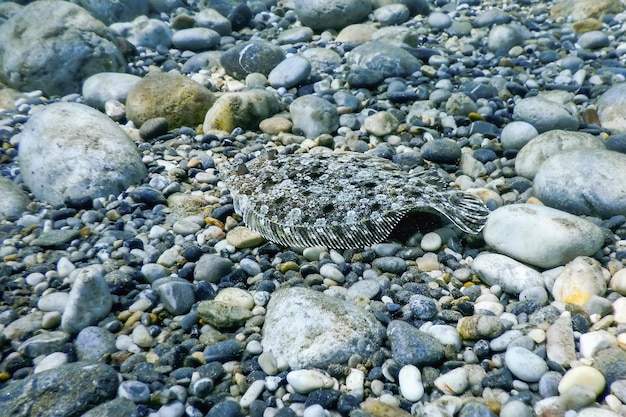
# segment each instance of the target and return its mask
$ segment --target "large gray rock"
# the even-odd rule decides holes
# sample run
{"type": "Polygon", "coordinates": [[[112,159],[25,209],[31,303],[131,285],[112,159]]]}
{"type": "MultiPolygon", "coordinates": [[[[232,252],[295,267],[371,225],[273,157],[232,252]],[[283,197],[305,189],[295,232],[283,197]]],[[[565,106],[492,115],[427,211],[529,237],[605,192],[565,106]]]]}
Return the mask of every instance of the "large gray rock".
{"type": "Polygon", "coordinates": [[[420,63],[418,59],[405,50],[397,46],[382,42],[369,42],[352,49],[346,59],[352,70],[359,69],[367,69],[379,72],[385,77],[405,77],[417,71],[420,67],[420,63]]]}
{"type": "Polygon", "coordinates": [[[91,362],[75,362],[53,369],[32,375],[20,380],[17,380],[0,390],[0,409],[3,415],[15,417],[67,417],[78,416],[89,409],[114,397],[116,393],[119,383],[117,372],[109,365],[91,362]]]}
{"type": "Polygon", "coordinates": [[[525,263],[545,268],[550,268],[562,265],[581,255],[593,255],[601,248],[604,242],[604,234],[601,228],[592,223],[577,216],[545,206],[526,204],[516,204],[498,208],[490,214],[483,232],[485,242],[498,251],[525,263]]]}
{"type": "Polygon", "coordinates": [[[596,216],[604,218],[626,213],[626,155],[621,153],[602,149],[579,149],[560,153],[548,159],[541,167],[535,177],[533,187],[533,194],[548,206],[572,213],[596,216]]]}
{"type": "Polygon", "coordinates": [[[295,0],[295,10],[298,17],[302,24],[310,27],[315,30],[336,29],[341,29],[350,24],[363,21],[368,15],[372,8],[371,0],[295,0]]]}
{"type": "Polygon", "coordinates": [[[27,195],[14,182],[9,179],[4,177],[0,177],[0,219],[13,219],[19,217],[26,208],[26,207],[30,201],[27,195]]]}
{"type": "Polygon", "coordinates": [[[19,139],[18,158],[23,179],[36,198],[52,204],[62,204],[66,199],[82,198],[86,196],[97,197],[107,197],[112,194],[117,195],[131,185],[139,182],[145,177],[147,170],[134,143],[119,126],[105,115],[85,105],[73,103],[55,103],[34,114],[25,125],[19,139]]]}
{"type": "Polygon", "coordinates": [[[66,2],[44,0],[30,3],[0,26],[0,77],[17,89],[24,91],[40,89],[48,96],[69,94],[79,92],[83,80],[98,72],[125,72],[125,61],[121,52],[118,48],[113,34],[105,25],[79,6],[66,2]]]}
{"type": "Polygon", "coordinates": [[[337,298],[331,297],[310,289],[293,287],[274,292],[268,305],[263,331],[262,345],[265,351],[271,351],[277,360],[287,362],[292,369],[311,367],[326,368],[329,364],[346,363],[351,355],[358,354],[364,357],[368,357],[379,348],[385,334],[385,330],[374,316],[351,303],[337,298]]]}
{"type": "Polygon", "coordinates": [[[520,120],[529,123],[535,127],[539,133],[545,132],[549,130],[559,129],[566,130],[574,130],[578,129],[579,123],[578,117],[570,112],[569,108],[563,104],[549,99],[542,96],[534,96],[523,99],[516,103],[513,114],[515,120],[520,120]]]}
{"type": "Polygon", "coordinates": [[[515,162],[515,169],[518,175],[533,179],[541,166],[548,158],[561,152],[576,149],[583,149],[587,150],[596,149],[604,149],[605,147],[601,140],[588,133],[580,132],[574,132],[562,130],[550,130],[535,137],[522,147],[517,156],[515,162]]]}
{"type": "Polygon", "coordinates": [[[612,86],[597,99],[597,106],[598,116],[603,127],[608,129],[615,133],[626,133],[626,83],[621,83],[612,86]]]}
{"type": "Polygon", "coordinates": [[[105,1],[99,0],[71,0],[71,2],[84,8],[88,11],[95,17],[107,25],[116,22],[130,21],[139,16],[148,14],[150,6],[148,0],[109,0],[105,1]]]}

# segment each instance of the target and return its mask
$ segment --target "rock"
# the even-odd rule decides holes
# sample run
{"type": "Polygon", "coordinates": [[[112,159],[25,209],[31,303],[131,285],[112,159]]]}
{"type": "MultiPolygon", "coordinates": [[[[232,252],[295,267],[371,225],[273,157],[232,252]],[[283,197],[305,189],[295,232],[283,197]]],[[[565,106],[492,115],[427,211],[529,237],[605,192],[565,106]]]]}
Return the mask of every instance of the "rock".
{"type": "Polygon", "coordinates": [[[226,258],[224,258],[218,255],[210,254],[203,254],[196,263],[194,270],[194,279],[197,281],[206,281],[210,283],[218,283],[220,279],[230,273],[234,267],[233,262],[226,258]]]}
{"type": "Polygon", "coordinates": [[[529,142],[538,135],[537,129],[529,123],[522,121],[514,121],[507,124],[502,130],[500,137],[500,141],[504,150],[513,149],[521,149],[529,142]]]}
{"type": "Polygon", "coordinates": [[[562,378],[558,386],[558,391],[562,394],[572,387],[583,387],[592,391],[595,395],[599,395],[603,390],[606,384],[605,378],[600,371],[590,366],[586,366],[578,366],[569,370],[562,378]]]}
{"type": "Polygon", "coordinates": [[[420,369],[413,365],[405,365],[399,370],[398,381],[400,392],[405,399],[412,402],[415,402],[420,400],[424,394],[424,388],[420,369]]]}
{"type": "Polygon", "coordinates": [[[79,361],[100,361],[104,360],[106,356],[112,354],[117,350],[115,345],[116,341],[115,335],[103,328],[95,326],[88,326],[81,330],[76,337],[74,344],[79,361]]]}
{"type": "Polygon", "coordinates": [[[34,239],[30,242],[30,246],[39,246],[47,248],[58,248],[76,238],[80,235],[79,231],[74,229],[62,229],[60,230],[52,230],[43,233],[34,239]]]}
{"type": "Polygon", "coordinates": [[[626,102],[626,83],[619,83],[612,86],[608,90],[601,94],[597,101],[597,113],[603,127],[610,130],[614,133],[626,133],[626,114],[624,109],[626,102]]]}
{"type": "Polygon", "coordinates": [[[87,10],[92,15],[107,25],[116,22],[122,22],[132,20],[139,16],[147,15],[149,11],[150,5],[148,0],[117,0],[104,2],[97,0],[71,0],[71,2],[80,6],[87,10]]]}
{"type": "Polygon", "coordinates": [[[469,386],[469,377],[468,370],[464,367],[458,367],[440,376],[434,381],[434,385],[442,392],[447,395],[461,395],[469,386]]]}
{"type": "Polygon", "coordinates": [[[197,308],[198,316],[205,322],[220,329],[225,329],[236,328],[252,317],[250,310],[239,306],[228,304],[222,301],[214,300],[210,300],[208,301],[202,301],[199,303],[197,308]]]}
{"type": "Polygon", "coordinates": [[[614,291],[621,295],[626,295],[626,268],[623,268],[614,273],[609,283],[609,287],[614,291]]]}
{"type": "Polygon", "coordinates": [[[105,364],[89,362],[76,362],[67,364],[57,368],[31,375],[6,386],[0,390],[0,407],[6,415],[17,417],[26,417],[34,415],[45,417],[78,415],[101,403],[114,397],[119,383],[117,372],[110,366],[105,364]]]}
{"type": "Polygon", "coordinates": [[[523,44],[524,36],[520,28],[514,25],[504,24],[506,25],[495,25],[489,32],[487,42],[487,46],[489,50],[500,55],[506,55],[512,47],[523,44]]]}
{"type": "Polygon", "coordinates": [[[172,37],[172,43],[174,47],[183,50],[197,51],[214,49],[220,44],[220,34],[214,30],[201,27],[196,27],[194,28],[182,29],[175,32],[172,37]]]}
{"type": "Polygon", "coordinates": [[[194,16],[195,24],[199,27],[208,28],[214,30],[222,36],[229,36],[232,32],[232,26],[230,21],[224,16],[216,10],[212,8],[206,8],[198,11],[194,16]]]}
{"type": "Polygon", "coordinates": [[[332,378],[315,369],[301,369],[299,370],[294,370],[288,373],[286,378],[288,382],[297,393],[303,394],[307,394],[313,391],[321,389],[328,389],[333,387],[334,383],[332,378]]]}
{"type": "Polygon", "coordinates": [[[580,335],[579,342],[579,350],[583,358],[592,359],[598,351],[608,348],[617,348],[618,343],[616,337],[605,330],[599,330],[585,333],[580,335]]]}
{"type": "Polygon", "coordinates": [[[124,104],[129,92],[142,78],[135,75],[110,72],[102,72],[91,76],[84,81],[82,89],[82,94],[85,100],[85,104],[103,110],[105,107],[105,103],[109,100],[116,100],[124,104]]]}
{"type": "Polygon", "coordinates": [[[515,163],[515,169],[518,174],[532,180],[542,165],[548,158],[565,151],[577,149],[589,150],[594,149],[604,149],[603,143],[597,138],[587,133],[581,132],[572,132],[561,130],[551,130],[537,136],[531,140],[523,147],[517,155],[515,163]]]}
{"type": "Polygon", "coordinates": [[[68,2],[38,1],[27,5],[0,26],[0,78],[4,78],[15,88],[22,91],[41,90],[48,96],[61,95],[80,92],[81,83],[91,75],[101,72],[125,72],[125,60],[117,46],[114,35],[106,26],[80,7],[68,2]]]}
{"type": "Polygon", "coordinates": [[[230,133],[237,127],[256,130],[262,120],[274,115],[279,110],[279,102],[277,96],[269,91],[257,89],[242,92],[226,93],[220,96],[206,113],[204,118],[203,131],[208,132],[215,130],[224,131],[230,133]]]}
{"type": "Polygon", "coordinates": [[[80,417],[103,417],[126,416],[134,415],[137,411],[137,405],[131,400],[123,398],[116,398],[91,409],[80,417]]]}
{"type": "Polygon", "coordinates": [[[404,410],[398,406],[392,404],[388,404],[372,397],[370,397],[360,404],[360,409],[366,412],[366,416],[383,417],[411,417],[412,414],[404,410]]]}
{"type": "Polygon", "coordinates": [[[381,72],[384,78],[391,77],[406,77],[420,69],[420,64],[419,60],[402,48],[382,42],[368,42],[353,49],[347,57],[346,60],[352,71],[359,69],[364,69],[381,72]]]}
{"type": "Polygon", "coordinates": [[[574,341],[574,334],[570,315],[564,315],[550,326],[546,332],[546,350],[547,358],[552,361],[557,363],[562,366],[569,367],[571,363],[577,360],[576,348],[574,341]]]}
{"type": "Polygon", "coordinates": [[[383,6],[374,10],[373,14],[375,20],[379,22],[383,26],[388,26],[399,25],[405,22],[409,19],[410,15],[409,9],[406,5],[402,4],[391,4],[389,5],[383,6]]]}
{"type": "Polygon", "coordinates": [[[490,286],[496,285],[500,286],[502,290],[510,294],[520,294],[524,289],[532,287],[544,287],[544,280],[541,274],[535,270],[515,260],[503,255],[491,253],[483,253],[476,257],[471,265],[472,270],[476,273],[481,280],[490,286]]]}
{"type": "Polygon", "coordinates": [[[198,124],[202,123],[207,112],[215,101],[214,95],[207,89],[185,76],[168,73],[156,73],[145,77],[129,91],[126,102],[127,118],[139,126],[149,119],[157,117],[165,117],[168,121],[169,129],[186,126],[195,128],[198,124]]]}
{"type": "Polygon", "coordinates": [[[391,344],[392,357],[400,366],[413,365],[420,367],[439,364],[443,360],[444,354],[444,347],[442,343],[434,337],[427,333],[421,331],[409,324],[405,322],[394,320],[387,326],[387,336],[391,344]]]}
{"type": "Polygon", "coordinates": [[[155,280],[152,284],[152,287],[157,293],[161,302],[167,311],[174,315],[178,315],[188,313],[195,302],[194,285],[191,283],[181,278],[171,277],[166,277],[155,280]]]}
{"type": "Polygon", "coordinates": [[[522,99],[515,104],[513,115],[516,120],[524,121],[532,125],[541,133],[551,130],[577,130],[579,125],[578,117],[572,114],[566,106],[557,102],[541,96],[534,96],[522,99]]]}
{"type": "Polygon", "coordinates": [[[293,124],[293,133],[301,132],[306,138],[315,138],[325,133],[332,134],[339,126],[339,118],[336,107],[326,100],[320,97],[311,95],[306,95],[298,98],[291,103],[289,109],[293,124]]]}
{"type": "Polygon", "coordinates": [[[604,32],[597,30],[594,30],[583,33],[578,40],[578,44],[581,48],[593,50],[604,48],[609,46],[610,41],[608,36],[604,32]]]}
{"type": "Polygon", "coordinates": [[[455,164],[461,159],[462,154],[461,149],[455,140],[448,139],[439,139],[426,142],[421,148],[422,156],[425,159],[434,162],[440,163],[455,164]]]}
{"type": "Polygon", "coordinates": [[[295,0],[295,11],[302,24],[316,30],[337,29],[341,29],[350,24],[363,21],[368,15],[371,10],[372,5],[370,0],[295,0]]]}
{"type": "Polygon", "coordinates": [[[153,49],[157,49],[159,46],[168,48],[171,44],[172,34],[170,27],[164,22],[160,20],[148,18],[147,16],[139,16],[131,22],[117,23],[110,25],[110,28],[120,36],[124,38],[133,45],[137,47],[144,47],[153,49]]]}
{"type": "Polygon", "coordinates": [[[285,55],[281,48],[266,41],[260,40],[254,40],[241,43],[223,53],[220,59],[221,64],[224,68],[227,74],[236,79],[241,80],[245,79],[247,75],[254,73],[260,73],[267,76],[279,63],[285,59],[285,55]]]}
{"type": "Polygon", "coordinates": [[[88,197],[106,197],[119,194],[132,184],[140,182],[146,175],[146,170],[136,146],[120,127],[106,116],[96,110],[84,105],[73,103],[54,103],[31,116],[20,135],[19,152],[18,157],[24,182],[38,199],[54,204],[60,204],[69,199],[78,199],[88,197]]]}
{"type": "Polygon", "coordinates": [[[361,24],[355,24],[349,25],[345,27],[337,34],[336,41],[340,42],[356,44],[361,44],[372,40],[372,36],[378,29],[374,26],[370,24],[365,23],[361,24]]]}
{"type": "Polygon", "coordinates": [[[103,275],[103,268],[100,266],[89,266],[81,269],[77,275],[70,291],[69,299],[62,316],[61,328],[66,332],[71,334],[75,334],[87,327],[95,324],[108,315],[111,310],[113,303],[109,289],[103,275]]]}
{"type": "Polygon", "coordinates": [[[367,357],[379,348],[384,336],[384,329],[371,314],[360,309],[353,304],[337,298],[333,298],[313,290],[293,287],[274,292],[267,306],[262,343],[264,350],[272,352],[278,362],[284,361],[293,369],[308,367],[317,367],[324,368],[332,363],[345,363],[351,355],[356,354],[367,357]]]}
{"type": "Polygon", "coordinates": [[[25,211],[27,206],[31,202],[27,195],[23,192],[21,188],[8,178],[0,177],[0,219],[5,219],[12,220],[18,218],[25,211]]]}
{"type": "Polygon", "coordinates": [[[535,177],[533,187],[533,195],[540,199],[546,205],[572,213],[596,216],[603,218],[609,218],[613,216],[626,213],[626,170],[618,169],[626,164],[626,154],[600,149],[578,149],[555,155],[547,160],[541,167],[535,177]]]}
{"type": "Polygon", "coordinates": [[[614,14],[623,12],[623,4],[618,0],[565,0],[557,3],[552,6],[551,11],[551,16],[561,16],[569,18],[575,21],[578,21],[590,18],[600,19],[606,14],[614,14]]]}
{"type": "Polygon", "coordinates": [[[476,340],[485,338],[486,339],[492,339],[500,335],[504,332],[504,327],[500,320],[497,317],[480,314],[476,314],[471,316],[461,318],[457,323],[457,329],[460,335],[463,339],[476,340]]]}
{"type": "Polygon", "coordinates": [[[314,73],[323,73],[328,72],[330,73],[342,63],[342,57],[335,51],[331,49],[319,47],[312,47],[302,52],[302,57],[308,60],[311,65],[311,71],[314,73]]]}
{"type": "MultiPolygon", "coordinates": [[[[604,243],[604,234],[601,228],[588,221],[568,213],[548,207],[530,204],[515,204],[498,208],[489,215],[483,234],[486,243],[498,251],[522,262],[541,267],[546,269],[565,264],[578,256],[590,256],[596,253],[604,243]]],[[[519,290],[535,285],[530,281],[519,282],[519,290]]]]}
{"type": "Polygon", "coordinates": [[[522,347],[512,346],[507,349],[505,356],[505,362],[507,367],[514,376],[526,382],[537,382],[548,371],[548,367],[546,363],[542,358],[530,351],[522,347]]]}
{"type": "Polygon", "coordinates": [[[17,319],[8,324],[2,332],[5,338],[9,340],[22,341],[32,336],[34,333],[42,328],[42,321],[44,314],[38,311],[36,311],[23,317],[17,319]]]}
{"type": "Polygon", "coordinates": [[[66,344],[70,341],[70,337],[65,331],[40,331],[39,333],[24,341],[20,345],[17,350],[20,354],[32,358],[39,357],[61,351],[66,344]]]}
{"type": "Polygon", "coordinates": [[[608,271],[604,270],[597,260],[585,256],[581,256],[576,258],[567,264],[555,279],[551,292],[556,301],[575,304],[582,306],[594,295],[603,296],[606,292],[606,284],[605,271],[608,275],[608,271]]]}
{"type": "Polygon", "coordinates": [[[268,80],[271,86],[275,88],[283,87],[288,89],[297,86],[307,79],[311,71],[311,65],[308,60],[300,55],[295,55],[285,59],[272,69],[268,76],[268,80]]]}

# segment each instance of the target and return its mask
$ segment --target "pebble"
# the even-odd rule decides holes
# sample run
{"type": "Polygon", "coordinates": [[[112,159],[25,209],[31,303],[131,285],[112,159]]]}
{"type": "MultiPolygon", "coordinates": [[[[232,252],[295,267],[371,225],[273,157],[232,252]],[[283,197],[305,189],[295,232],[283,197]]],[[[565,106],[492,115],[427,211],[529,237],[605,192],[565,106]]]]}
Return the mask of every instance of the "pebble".
{"type": "Polygon", "coordinates": [[[444,163],[457,163],[461,158],[461,150],[456,142],[448,139],[440,139],[427,142],[422,148],[422,155],[424,159],[435,162],[444,163]]]}
{"type": "Polygon", "coordinates": [[[597,109],[598,117],[602,124],[602,126],[614,133],[626,133],[626,125],[623,119],[624,113],[622,104],[624,103],[624,96],[623,94],[626,88],[626,83],[621,82],[612,86],[606,91],[599,96],[597,103],[597,109]]]}
{"type": "Polygon", "coordinates": [[[582,357],[592,359],[596,353],[603,349],[611,347],[617,347],[617,340],[615,336],[604,330],[599,330],[586,333],[580,335],[579,340],[579,350],[582,356],[582,357]]]}
{"type": "Polygon", "coordinates": [[[397,118],[390,113],[385,111],[381,111],[369,116],[364,120],[363,127],[368,133],[378,136],[385,136],[391,134],[395,132],[399,125],[397,118]]]}
{"type": "Polygon", "coordinates": [[[565,266],[557,276],[550,292],[556,301],[575,304],[582,306],[594,295],[603,295],[606,291],[606,272],[595,259],[587,257],[577,257],[565,266]]]}
{"type": "Polygon", "coordinates": [[[77,275],[70,291],[67,304],[64,309],[61,324],[62,329],[67,333],[76,334],[86,327],[95,324],[100,320],[108,315],[111,310],[113,302],[106,282],[103,275],[102,267],[90,266],[80,270],[77,275]]]}
{"type": "Polygon", "coordinates": [[[515,120],[523,121],[528,123],[535,127],[540,134],[550,130],[577,130],[579,126],[579,121],[577,116],[571,114],[565,105],[541,96],[535,96],[522,99],[516,103],[513,114],[515,120]]]}
{"type": "Polygon", "coordinates": [[[325,1],[315,0],[311,1],[299,0],[294,1],[295,11],[302,24],[315,30],[322,29],[341,29],[350,24],[359,22],[366,18],[372,7],[370,2],[358,0],[331,0],[325,1]]]}
{"type": "Polygon", "coordinates": [[[434,385],[442,392],[447,395],[461,395],[469,386],[469,378],[468,369],[461,367],[452,370],[440,376],[434,381],[434,385]]]}
{"type": "Polygon", "coordinates": [[[563,315],[551,325],[546,332],[546,355],[548,359],[562,366],[567,367],[578,359],[577,358],[572,321],[570,315],[563,315]]]}
{"type": "Polygon", "coordinates": [[[565,374],[559,383],[558,388],[559,393],[563,394],[565,392],[574,387],[584,388],[588,389],[596,395],[599,395],[604,389],[606,382],[604,377],[600,371],[590,366],[582,365],[571,369],[565,374]]]}
{"type": "Polygon", "coordinates": [[[500,320],[496,317],[481,314],[467,317],[462,317],[457,324],[457,329],[462,339],[476,340],[484,338],[488,339],[492,339],[502,334],[504,330],[504,327],[500,320]]]}
{"type": "Polygon", "coordinates": [[[405,365],[400,369],[398,379],[401,394],[406,400],[414,402],[419,401],[424,394],[424,388],[420,369],[413,365],[405,365]]]}
{"type": "Polygon", "coordinates": [[[312,369],[291,370],[286,377],[287,381],[296,392],[302,394],[306,394],[315,390],[332,388],[335,382],[327,375],[318,370],[312,369]]]}
{"type": "Polygon", "coordinates": [[[514,149],[518,150],[523,148],[527,143],[538,135],[538,131],[532,124],[522,121],[513,121],[505,126],[501,131],[500,140],[502,146],[505,150],[514,149]]]}
{"type": "MultiPolygon", "coordinates": [[[[601,228],[588,221],[563,211],[534,204],[516,204],[498,208],[490,214],[483,232],[485,241],[497,251],[512,257],[522,262],[545,268],[550,268],[565,264],[578,256],[590,256],[596,253],[602,246],[604,242],[604,233],[601,228]]],[[[534,286],[540,284],[526,281],[527,285],[534,286]]]]}
{"type": "Polygon", "coordinates": [[[220,62],[227,74],[238,80],[245,79],[249,74],[256,73],[260,73],[267,76],[279,63],[285,59],[285,55],[280,47],[263,40],[254,40],[252,41],[244,42],[228,50],[221,55],[220,62]]]}
{"type": "Polygon", "coordinates": [[[275,88],[283,87],[288,89],[297,86],[307,79],[311,71],[311,65],[307,59],[299,55],[295,55],[285,59],[272,69],[268,75],[268,80],[271,86],[275,88]]]}
{"type": "Polygon", "coordinates": [[[173,33],[171,40],[174,47],[179,49],[198,50],[205,50],[212,49],[219,45],[220,39],[220,34],[214,30],[202,27],[192,28],[179,30],[173,33]]]}
{"type": "Polygon", "coordinates": [[[526,382],[538,382],[544,374],[548,371],[548,366],[543,359],[532,352],[521,347],[511,347],[507,349],[505,356],[505,362],[507,367],[512,373],[516,377],[526,382]]]}
{"type": "Polygon", "coordinates": [[[438,340],[429,334],[421,331],[407,323],[400,321],[394,320],[387,326],[387,336],[391,344],[392,358],[401,366],[409,365],[422,366],[439,364],[443,360],[444,350],[443,344],[438,340]]]}
{"type": "Polygon", "coordinates": [[[492,286],[497,285],[502,288],[505,292],[512,294],[519,294],[525,289],[532,287],[544,287],[544,279],[540,273],[533,269],[507,256],[493,253],[483,253],[476,257],[471,265],[472,271],[474,271],[482,281],[492,286]]]}
{"type": "Polygon", "coordinates": [[[211,254],[203,254],[196,263],[194,270],[194,279],[198,281],[205,281],[211,283],[217,283],[223,277],[230,273],[233,269],[234,265],[232,261],[217,255],[211,254]]]}
{"type": "Polygon", "coordinates": [[[289,110],[293,124],[293,132],[302,134],[307,138],[314,138],[324,134],[332,134],[339,126],[339,117],[336,107],[326,100],[320,97],[307,95],[298,98],[289,106],[289,110]]]}

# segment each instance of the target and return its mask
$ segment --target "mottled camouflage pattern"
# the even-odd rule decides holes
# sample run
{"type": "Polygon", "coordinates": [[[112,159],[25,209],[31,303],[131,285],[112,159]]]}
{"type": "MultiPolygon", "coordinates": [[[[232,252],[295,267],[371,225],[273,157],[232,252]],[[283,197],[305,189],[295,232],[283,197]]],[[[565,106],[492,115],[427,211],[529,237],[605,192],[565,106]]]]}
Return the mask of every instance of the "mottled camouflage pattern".
{"type": "Polygon", "coordinates": [[[414,210],[437,212],[448,219],[464,232],[475,234],[483,228],[488,212],[481,200],[474,195],[456,190],[445,190],[445,182],[433,169],[410,175],[388,160],[366,154],[325,152],[280,156],[276,159],[259,157],[225,174],[223,179],[231,192],[236,212],[241,215],[247,226],[263,235],[266,239],[283,245],[304,247],[321,245],[331,248],[356,248],[368,246],[384,240],[407,213],[414,210]]]}

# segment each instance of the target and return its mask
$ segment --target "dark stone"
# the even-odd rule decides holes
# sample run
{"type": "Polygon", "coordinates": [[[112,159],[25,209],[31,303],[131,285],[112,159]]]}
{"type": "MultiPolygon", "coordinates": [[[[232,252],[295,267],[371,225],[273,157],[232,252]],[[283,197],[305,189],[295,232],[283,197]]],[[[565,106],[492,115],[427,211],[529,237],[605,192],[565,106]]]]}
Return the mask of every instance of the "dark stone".
{"type": "Polygon", "coordinates": [[[29,376],[24,379],[13,383],[0,390],[0,407],[3,415],[18,417],[28,417],[32,416],[45,417],[68,417],[79,416],[90,409],[114,397],[119,384],[117,372],[109,365],[91,362],[77,362],[64,365],[60,367],[29,376]]]}
{"type": "Polygon", "coordinates": [[[236,6],[232,10],[227,16],[231,23],[232,31],[238,31],[246,27],[250,22],[253,16],[251,9],[244,3],[236,6]]]}
{"type": "Polygon", "coordinates": [[[513,377],[511,373],[507,368],[503,368],[495,371],[487,375],[482,381],[482,386],[488,388],[499,388],[508,391],[513,388],[513,377]]]}
{"type": "Polygon", "coordinates": [[[333,390],[324,389],[318,390],[309,393],[307,398],[305,402],[305,407],[308,407],[312,405],[317,404],[321,405],[325,409],[330,409],[334,408],[340,396],[340,392],[333,390]]]}
{"type": "Polygon", "coordinates": [[[618,380],[626,379],[626,351],[619,348],[607,348],[598,352],[594,358],[595,361],[593,366],[601,372],[605,376],[606,382],[606,386],[610,386],[614,382],[618,380]]]}
{"type": "Polygon", "coordinates": [[[236,79],[243,79],[248,75],[256,72],[261,73],[267,76],[276,65],[285,59],[285,55],[281,48],[266,41],[256,40],[242,43],[230,49],[223,54],[220,61],[227,74],[236,79]]]}
{"type": "Polygon", "coordinates": [[[608,138],[605,143],[606,149],[622,153],[626,153],[626,134],[622,134],[620,135],[615,135],[608,138]]]}
{"type": "Polygon", "coordinates": [[[206,417],[245,417],[242,410],[238,403],[230,400],[225,400],[215,405],[206,415],[206,417]]]}
{"type": "Polygon", "coordinates": [[[238,358],[243,350],[243,348],[241,344],[235,340],[227,340],[225,341],[219,342],[209,346],[205,349],[203,353],[206,361],[209,362],[215,361],[224,362],[232,360],[238,358]]]}
{"type": "Polygon", "coordinates": [[[98,406],[85,413],[80,417],[108,417],[129,416],[133,416],[137,412],[138,406],[132,401],[125,398],[116,398],[116,399],[109,401],[98,406]]]}
{"type": "Polygon", "coordinates": [[[476,402],[470,402],[465,404],[459,413],[459,417],[498,417],[490,408],[483,404],[476,402]]]}
{"type": "Polygon", "coordinates": [[[384,79],[384,75],[379,71],[368,69],[356,69],[348,73],[347,80],[348,83],[351,88],[367,88],[376,86],[380,84],[384,79]]]}
{"type": "Polygon", "coordinates": [[[432,162],[454,164],[460,160],[461,156],[461,149],[455,141],[448,139],[437,139],[426,142],[421,149],[423,158],[432,162]]]}
{"type": "Polygon", "coordinates": [[[435,365],[441,363],[444,357],[444,346],[434,337],[426,333],[421,331],[407,323],[400,321],[394,320],[387,326],[387,336],[391,343],[392,351],[392,356],[400,366],[411,364],[418,366],[431,365],[435,365]]]}
{"type": "Polygon", "coordinates": [[[147,120],[143,122],[139,130],[140,137],[145,140],[153,139],[165,134],[168,132],[168,120],[164,117],[156,117],[147,120]]]}
{"type": "Polygon", "coordinates": [[[150,207],[154,206],[158,204],[167,204],[167,200],[161,191],[155,189],[150,187],[145,186],[141,186],[129,192],[129,196],[136,202],[145,204],[150,207]]]}

